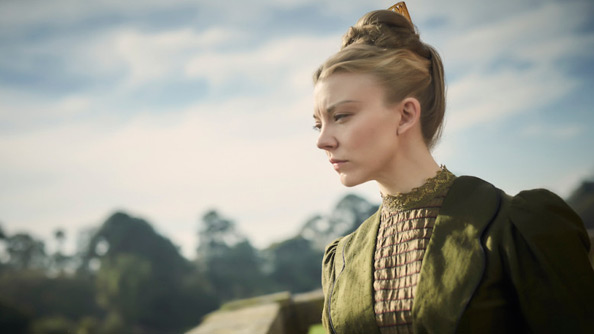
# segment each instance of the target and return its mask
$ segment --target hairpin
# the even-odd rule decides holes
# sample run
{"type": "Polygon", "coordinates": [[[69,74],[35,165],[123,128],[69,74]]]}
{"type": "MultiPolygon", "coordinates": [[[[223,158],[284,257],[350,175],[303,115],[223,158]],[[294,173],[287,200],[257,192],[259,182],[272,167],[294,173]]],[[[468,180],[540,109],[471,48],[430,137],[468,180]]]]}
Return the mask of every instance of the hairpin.
{"type": "Polygon", "coordinates": [[[412,21],[408,11],[406,5],[404,1],[401,1],[390,7],[387,9],[393,11],[401,15],[403,15],[412,25],[412,21]]]}

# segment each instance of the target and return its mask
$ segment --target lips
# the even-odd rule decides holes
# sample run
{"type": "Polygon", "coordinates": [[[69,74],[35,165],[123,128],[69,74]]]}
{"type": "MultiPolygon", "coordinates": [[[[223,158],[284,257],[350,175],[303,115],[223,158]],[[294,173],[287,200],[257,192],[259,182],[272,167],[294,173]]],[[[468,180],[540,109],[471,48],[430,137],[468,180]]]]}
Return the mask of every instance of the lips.
{"type": "Polygon", "coordinates": [[[348,160],[330,159],[330,163],[333,165],[334,169],[338,171],[344,164],[348,162],[348,160]]]}

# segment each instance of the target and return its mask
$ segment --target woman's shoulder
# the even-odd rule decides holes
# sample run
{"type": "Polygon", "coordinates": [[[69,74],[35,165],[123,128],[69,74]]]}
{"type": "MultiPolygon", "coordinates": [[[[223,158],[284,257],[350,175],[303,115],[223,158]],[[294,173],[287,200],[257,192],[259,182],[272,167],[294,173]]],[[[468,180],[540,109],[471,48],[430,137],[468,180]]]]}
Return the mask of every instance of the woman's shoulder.
{"type": "Polygon", "coordinates": [[[457,204],[457,210],[449,209],[449,214],[454,217],[452,221],[463,221],[462,228],[470,226],[485,233],[479,233],[484,253],[487,259],[486,264],[502,275],[514,294],[525,321],[534,332],[547,332],[565,330],[572,332],[592,332],[594,325],[592,318],[594,294],[594,274],[588,256],[590,244],[583,222],[573,209],[560,197],[551,191],[544,189],[525,190],[511,196],[486,181],[473,177],[459,177],[450,190],[455,198],[451,201],[457,204]],[[484,224],[480,218],[490,217],[490,221],[484,224]],[[567,319],[573,319],[568,324],[567,319]]]}
{"type": "Polygon", "coordinates": [[[538,189],[524,190],[513,196],[509,195],[489,182],[473,176],[458,176],[454,182],[443,205],[461,208],[460,211],[464,210],[469,215],[477,215],[481,211],[494,212],[491,230],[501,228],[508,230],[512,229],[524,236],[527,240],[540,239],[546,235],[553,236],[560,233],[571,234],[579,239],[585,245],[589,247],[589,240],[582,221],[575,211],[558,195],[546,189],[538,189]]]}
{"type": "Polygon", "coordinates": [[[531,319],[536,332],[564,328],[572,332],[591,332],[594,326],[591,316],[594,310],[592,303],[594,296],[594,273],[589,257],[590,241],[582,220],[572,208],[558,195],[546,189],[524,190],[513,196],[504,195],[502,203],[502,215],[495,227],[504,231],[500,250],[505,259],[507,271],[514,286],[519,293],[520,304],[524,306],[527,319],[531,319]],[[571,315],[574,320],[569,328],[566,321],[571,315]],[[546,310],[541,309],[542,305],[558,305],[546,310]],[[549,326],[540,325],[548,322],[549,326]]]}
{"type": "Polygon", "coordinates": [[[372,230],[378,226],[380,208],[375,213],[362,222],[356,230],[349,234],[344,236],[339,237],[330,243],[326,245],[324,253],[323,262],[323,266],[326,267],[334,265],[335,256],[339,247],[345,248],[344,242],[350,244],[351,242],[360,243],[366,242],[360,239],[369,239],[371,235],[372,230]]]}
{"type": "Polygon", "coordinates": [[[370,229],[373,229],[374,224],[378,218],[379,220],[379,216],[380,208],[374,214],[369,217],[358,226],[357,229],[349,234],[337,238],[330,243],[326,245],[325,250],[325,256],[332,255],[335,253],[338,246],[341,241],[353,238],[357,238],[359,236],[366,236],[370,229]]]}
{"type": "Polygon", "coordinates": [[[528,223],[536,218],[545,221],[551,221],[557,219],[576,221],[581,223],[581,219],[567,203],[560,197],[549,190],[540,188],[536,189],[524,190],[513,196],[509,195],[489,182],[474,176],[460,176],[456,178],[448,196],[453,195],[455,201],[466,199],[475,199],[484,200],[497,198],[500,211],[502,210],[509,215],[512,220],[520,224],[524,223],[528,223]]]}
{"type": "Polygon", "coordinates": [[[337,247],[339,243],[344,237],[339,237],[330,243],[326,245],[324,253],[324,263],[329,262],[329,260],[333,260],[333,258],[336,252],[337,247]]]}
{"type": "Polygon", "coordinates": [[[578,214],[560,197],[556,194],[546,189],[534,189],[530,190],[525,190],[520,192],[513,197],[507,196],[509,203],[509,217],[518,227],[522,227],[527,224],[531,225],[534,220],[540,222],[534,226],[535,229],[551,227],[550,225],[557,225],[557,222],[566,222],[572,225],[583,228],[583,224],[578,214]]]}
{"type": "Polygon", "coordinates": [[[505,220],[509,221],[513,230],[527,242],[538,248],[554,249],[556,244],[560,249],[567,249],[572,244],[587,250],[590,250],[590,241],[582,220],[576,212],[558,195],[546,189],[523,190],[514,196],[504,196],[507,210],[505,220]]]}

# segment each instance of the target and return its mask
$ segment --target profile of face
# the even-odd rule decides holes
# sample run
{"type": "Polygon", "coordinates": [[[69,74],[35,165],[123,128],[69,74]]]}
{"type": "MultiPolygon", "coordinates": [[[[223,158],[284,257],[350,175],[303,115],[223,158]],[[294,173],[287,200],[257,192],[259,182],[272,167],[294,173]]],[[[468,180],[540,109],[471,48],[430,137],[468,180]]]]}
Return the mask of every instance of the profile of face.
{"type": "Polygon", "coordinates": [[[350,187],[372,180],[380,182],[384,179],[388,179],[396,166],[398,155],[398,125],[400,121],[399,102],[391,105],[386,104],[384,89],[371,74],[338,72],[317,82],[314,91],[314,113],[315,127],[320,131],[317,143],[318,148],[325,151],[334,169],[338,172],[341,181],[345,186],[350,187]]]}

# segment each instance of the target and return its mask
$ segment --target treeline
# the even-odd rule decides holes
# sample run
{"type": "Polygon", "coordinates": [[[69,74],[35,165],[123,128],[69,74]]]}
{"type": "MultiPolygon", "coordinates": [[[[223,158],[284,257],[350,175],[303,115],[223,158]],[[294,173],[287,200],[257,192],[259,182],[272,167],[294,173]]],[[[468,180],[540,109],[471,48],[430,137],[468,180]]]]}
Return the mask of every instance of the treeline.
{"type": "MultiPolygon", "coordinates": [[[[76,251],[69,253],[65,251],[67,237],[63,230],[56,229],[53,240],[39,240],[27,233],[10,234],[0,226],[0,333],[49,334],[110,334],[114,333],[151,334],[180,333],[199,324],[202,316],[230,300],[280,291],[302,292],[320,288],[320,266],[324,246],[335,238],[350,233],[366,218],[377,210],[377,206],[355,195],[346,195],[329,214],[313,216],[305,222],[297,235],[262,250],[254,248],[248,238],[237,229],[234,221],[214,210],[205,213],[197,224],[198,243],[194,259],[186,259],[170,240],[156,232],[148,222],[121,212],[114,213],[101,225],[80,234],[76,241],[76,251]]],[[[585,181],[568,199],[568,203],[580,214],[587,228],[594,230],[594,181],[585,181]]]]}
{"type": "Polygon", "coordinates": [[[294,237],[272,245],[263,250],[254,248],[248,238],[237,229],[234,221],[213,210],[205,213],[197,225],[198,245],[194,259],[185,259],[171,240],[161,235],[146,221],[121,212],[114,213],[100,226],[80,234],[76,241],[76,251],[69,253],[64,250],[68,236],[60,229],[55,231],[53,240],[39,240],[27,232],[10,234],[0,226],[0,332],[41,334],[60,333],[90,334],[125,333],[149,334],[180,333],[199,324],[203,315],[218,308],[225,301],[280,291],[302,292],[320,288],[320,267],[324,244],[353,230],[378,207],[357,196],[348,194],[329,215],[315,215],[305,222],[300,232],[294,237]]]}

